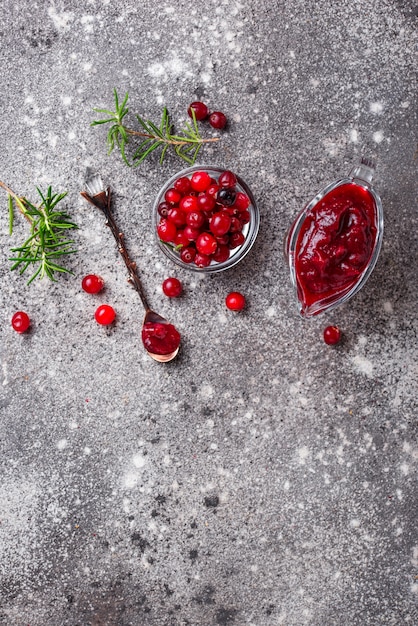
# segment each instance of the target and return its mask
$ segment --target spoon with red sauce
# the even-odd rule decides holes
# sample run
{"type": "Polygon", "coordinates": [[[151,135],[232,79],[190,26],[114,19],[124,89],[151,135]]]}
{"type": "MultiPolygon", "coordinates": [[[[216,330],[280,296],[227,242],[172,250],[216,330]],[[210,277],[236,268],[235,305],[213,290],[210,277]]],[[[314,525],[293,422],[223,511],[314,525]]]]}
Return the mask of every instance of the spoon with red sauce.
{"type": "Polygon", "coordinates": [[[180,345],[180,335],[174,325],[170,324],[167,320],[151,309],[146,298],[141,281],[137,272],[137,264],[131,260],[125,246],[124,235],[118,228],[111,212],[111,192],[110,187],[104,188],[101,178],[98,174],[94,174],[85,182],[89,193],[82,191],[81,195],[90,203],[101,210],[105,217],[105,223],[110,229],[116,241],[120,253],[124,261],[129,273],[128,281],[134,286],[140,298],[145,310],[145,315],[142,328],[142,342],[150,357],[159,362],[167,362],[172,360],[177,356],[180,345]]]}

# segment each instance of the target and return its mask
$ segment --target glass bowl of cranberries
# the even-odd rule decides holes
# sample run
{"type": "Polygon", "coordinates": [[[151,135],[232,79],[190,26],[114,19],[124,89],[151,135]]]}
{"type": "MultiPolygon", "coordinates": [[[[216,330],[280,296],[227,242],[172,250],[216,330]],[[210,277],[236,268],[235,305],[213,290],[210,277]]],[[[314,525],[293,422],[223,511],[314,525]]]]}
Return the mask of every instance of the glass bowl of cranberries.
{"type": "Polygon", "coordinates": [[[178,265],[196,272],[213,273],[233,267],[249,252],[257,236],[260,221],[259,212],[252,193],[247,184],[233,172],[216,166],[191,166],[176,174],[168,180],[157,195],[153,209],[153,226],[159,246],[166,256],[178,265]]]}

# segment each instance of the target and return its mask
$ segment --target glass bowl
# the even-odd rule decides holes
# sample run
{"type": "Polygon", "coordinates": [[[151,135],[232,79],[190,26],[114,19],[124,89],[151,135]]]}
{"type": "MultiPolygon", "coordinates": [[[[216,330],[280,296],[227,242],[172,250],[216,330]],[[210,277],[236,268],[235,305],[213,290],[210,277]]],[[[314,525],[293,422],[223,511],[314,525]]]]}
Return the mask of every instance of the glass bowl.
{"type": "MultiPolygon", "coordinates": [[[[215,166],[201,165],[194,165],[175,174],[164,184],[157,195],[152,209],[153,228],[159,247],[168,258],[179,266],[192,271],[203,273],[213,273],[222,271],[233,267],[247,255],[254,243],[258,232],[260,220],[259,212],[252,193],[248,186],[239,176],[234,173],[236,184],[232,187],[224,185],[221,189],[233,189],[236,194],[243,194],[249,200],[243,200],[239,211],[235,203],[227,205],[221,204],[217,201],[217,193],[213,196],[216,201],[215,207],[205,212],[205,224],[200,227],[200,233],[205,232],[210,234],[213,239],[217,236],[210,230],[209,223],[215,214],[221,211],[233,218],[237,218],[239,222],[234,221],[234,228],[238,228],[238,232],[242,232],[244,238],[242,243],[230,249],[228,258],[223,259],[220,253],[221,260],[217,261],[210,255],[210,264],[203,266],[196,265],[194,261],[186,262],[180,257],[185,248],[196,249],[196,240],[189,240],[188,244],[184,242],[176,245],[176,240],[162,241],[157,229],[162,220],[170,221],[159,213],[161,203],[166,203],[166,194],[168,190],[175,189],[174,184],[181,178],[191,179],[193,175],[199,172],[204,172],[217,182],[222,173],[229,171],[215,166]],[[243,208],[247,202],[247,207],[243,208]]],[[[223,245],[223,253],[226,253],[225,246],[233,245],[229,229],[224,235],[218,234],[217,246],[223,245]]],[[[181,199],[175,203],[176,197],[172,198],[171,208],[180,209],[182,197],[190,196],[190,191],[181,192],[181,199]]],[[[177,235],[178,231],[182,232],[188,223],[176,226],[176,237],[185,237],[184,233],[177,235]]],[[[192,189],[192,193],[196,198],[206,192],[192,189]]],[[[186,216],[190,212],[181,210],[186,216]]],[[[235,197],[230,195],[228,202],[235,197]]],[[[199,212],[203,212],[200,207],[199,212]]]]}

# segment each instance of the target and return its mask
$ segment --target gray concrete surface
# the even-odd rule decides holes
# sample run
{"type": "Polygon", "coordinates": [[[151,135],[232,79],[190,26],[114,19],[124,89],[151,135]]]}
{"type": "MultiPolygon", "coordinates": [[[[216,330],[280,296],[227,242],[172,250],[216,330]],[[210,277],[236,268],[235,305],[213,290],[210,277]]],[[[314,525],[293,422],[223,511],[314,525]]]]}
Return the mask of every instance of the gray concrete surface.
{"type": "Polygon", "coordinates": [[[0,623],[9,626],[206,626],[210,625],[263,626],[400,626],[418,624],[417,449],[416,182],[417,162],[416,71],[416,5],[409,1],[331,2],[324,0],[185,2],[62,0],[38,2],[3,0],[0,9],[1,180],[18,192],[33,197],[35,185],[68,191],[67,209],[80,226],[75,236],[79,253],[67,261],[75,275],[27,286],[25,278],[10,272],[9,251],[27,232],[19,216],[9,238],[6,194],[1,191],[0,578],[0,623]],[[152,200],[161,184],[184,165],[172,156],[160,167],[154,156],[137,169],[128,169],[116,153],[107,157],[104,128],[90,128],[93,107],[112,105],[112,88],[129,92],[132,111],[156,120],[165,104],[178,125],[185,121],[188,103],[197,98],[225,112],[231,122],[220,143],[202,151],[200,161],[233,169],[250,184],[259,203],[262,227],[252,252],[237,267],[221,275],[202,278],[174,267],[158,250],[150,226],[152,200]],[[379,155],[375,183],[384,204],[386,227],[381,257],[369,282],[349,304],[309,322],[299,318],[282,254],[283,236],[296,213],[320,187],[347,173],[365,145],[379,155]],[[153,362],[144,353],[140,342],[141,306],[101,217],[79,197],[87,166],[95,168],[114,189],[116,215],[141,272],[152,306],[177,324],[185,340],[177,360],[165,366],[153,362]],[[89,272],[99,273],[106,281],[106,292],[94,297],[81,292],[80,279],[89,272]],[[92,317],[101,302],[113,304],[118,316],[114,328],[101,328],[92,317]],[[161,281],[171,274],[183,280],[185,294],[172,302],[161,293],[161,281]],[[231,289],[245,292],[249,307],[239,315],[225,310],[224,297],[231,289]],[[325,346],[320,333],[329,322],[340,325],[345,340],[335,348],[325,346]],[[30,333],[20,336],[11,329],[10,318],[20,308],[33,319],[30,333]]]}

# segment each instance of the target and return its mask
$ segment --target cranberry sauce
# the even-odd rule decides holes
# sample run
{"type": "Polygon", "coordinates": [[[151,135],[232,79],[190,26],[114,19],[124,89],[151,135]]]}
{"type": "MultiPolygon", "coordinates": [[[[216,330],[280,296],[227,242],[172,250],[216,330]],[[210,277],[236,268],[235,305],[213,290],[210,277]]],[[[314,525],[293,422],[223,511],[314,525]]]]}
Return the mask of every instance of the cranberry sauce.
{"type": "Polygon", "coordinates": [[[172,353],[180,346],[180,335],[176,328],[170,323],[148,322],[143,325],[142,332],[142,339],[145,349],[152,354],[165,355],[172,353]]]}
{"type": "Polygon", "coordinates": [[[333,302],[351,290],[355,285],[368,265],[374,250],[377,236],[376,205],[372,193],[366,188],[354,183],[344,183],[331,190],[308,211],[300,229],[295,247],[295,269],[298,297],[305,311],[319,303],[333,302]]]}

